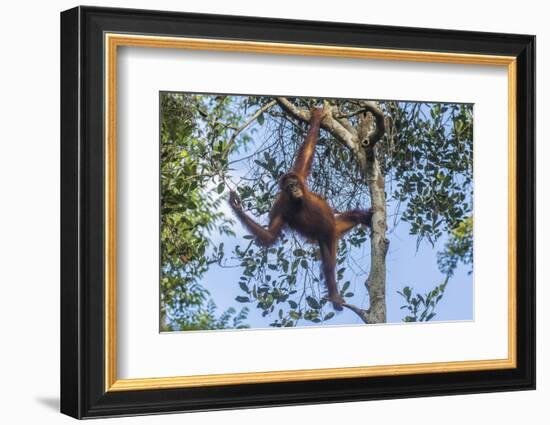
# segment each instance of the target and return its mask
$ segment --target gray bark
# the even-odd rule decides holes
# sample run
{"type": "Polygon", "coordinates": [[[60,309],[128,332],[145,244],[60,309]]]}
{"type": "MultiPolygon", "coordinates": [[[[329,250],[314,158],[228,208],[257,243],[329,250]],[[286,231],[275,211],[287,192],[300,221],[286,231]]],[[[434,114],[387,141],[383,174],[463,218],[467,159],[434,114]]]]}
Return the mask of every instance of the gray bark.
{"type": "MultiPolygon", "coordinates": [[[[359,159],[360,166],[366,179],[369,189],[373,211],[371,235],[371,266],[366,285],[369,294],[370,304],[366,318],[367,323],[386,323],[386,316],[385,288],[386,284],[386,256],[390,240],[386,239],[387,223],[387,217],[385,187],[385,180],[380,168],[376,153],[376,138],[381,138],[384,134],[376,130],[361,138],[365,149],[359,159]]],[[[366,116],[360,120],[360,127],[367,129],[372,126],[366,116]]],[[[360,137],[365,134],[365,130],[360,131],[360,137]]]]}

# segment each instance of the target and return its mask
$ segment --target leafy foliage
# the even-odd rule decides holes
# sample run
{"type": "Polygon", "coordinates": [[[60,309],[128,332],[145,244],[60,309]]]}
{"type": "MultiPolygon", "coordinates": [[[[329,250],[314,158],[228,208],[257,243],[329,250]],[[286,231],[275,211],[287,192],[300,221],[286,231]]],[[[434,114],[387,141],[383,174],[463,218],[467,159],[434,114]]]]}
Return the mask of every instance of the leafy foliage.
{"type": "Polygon", "coordinates": [[[387,108],[393,124],[390,129],[385,151],[380,154],[384,155],[386,172],[391,178],[390,188],[394,199],[403,204],[404,210],[400,216],[402,220],[410,224],[410,234],[418,236],[419,242],[424,238],[433,243],[444,234],[453,230],[472,213],[473,122],[472,107],[464,104],[414,103],[397,104],[390,101],[387,108]]]}
{"type": "Polygon", "coordinates": [[[429,321],[436,316],[435,308],[439,302],[443,297],[449,279],[448,275],[442,284],[438,285],[432,290],[422,295],[417,293],[417,294],[413,296],[413,290],[410,286],[405,286],[402,291],[397,291],[405,300],[406,304],[402,305],[400,308],[408,311],[408,315],[404,317],[403,322],[414,322],[429,321]]]}
{"type": "Polygon", "coordinates": [[[217,310],[216,304],[210,299],[204,307],[195,313],[192,321],[184,320],[180,317],[163,326],[162,332],[186,330],[207,330],[230,329],[245,329],[250,327],[245,322],[248,316],[249,309],[245,307],[238,312],[235,308],[231,307],[224,311],[220,316],[216,316],[217,310]]]}
{"type": "MultiPolygon", "coordinates": [[[[160,150],[161,204],[161,327],[166,330],[216,329],[223,324],[228,324],[230,317],[236,314],[235,319],[240,326],[248,310],[242,310],[238,315],[233,308],[223,313],[219,320],[214,317],[215,304],[208,301],[209,293],[200,283],[202,277],[214,260],[207,255],[211,233],[233,234],[231,227],[232,221],[219,210],[221,202],[219,186],[214,178],[227,163],[221,156],[224,146],[216,137],[218,128],[214,126],[206,136],[210,143],[205,143],[204,133],[198,128],[195,118],[207,106],[201,97],[164,93],[161,97],[161,146],[160,150]],[[215,163],[209,158],[216,158],[215,163]]],[[[214,113],[224,105],[214,105],[214,113]]]]}
{"type": "MultiPolygon", "coordinates": [[[[459,262],[471,266],[473,262],[473,217],[468,217],[463,221],[454,229],[452,231],[449,239],[445,246],[445,248],[442,252],[438,253],[438,265],[441,272],[448,276],[452,276],[459,262]]],[[[471,269],[469,273],[471,274],[471,269]]]]}
{"type": "MultiPolygon", "coordinates": [[[[250,242],[246,248],[241,249],[238,245],[235,249],[236,258],[240,260],[243,271],[239,281],[239,285],[244,294],[236,297],[236,301],[243,303],[254,303],[264,317],[270,315],[274,316],[271,326],[276,327],[288,327],[295,326],[301,320],[319,323],[329,320],[335,316],[332,308],[324,309],[327,304],[320,281],[318,268],[319,264],[318,251],[304,244],[292,234],[283,234],[280,245],[269,249],[257,248],[250,242]]],[[[337,280],[342,282],[345,270],[342,263],[345,258],[346,245],[339,250],[343,254],[338,261],[340,266],[337,270],[337,280]]],[[[351,282],[347,281],[341,285],[341,293],[344,298],[353,297],[353,293],[348,290],[351,282]]]]}

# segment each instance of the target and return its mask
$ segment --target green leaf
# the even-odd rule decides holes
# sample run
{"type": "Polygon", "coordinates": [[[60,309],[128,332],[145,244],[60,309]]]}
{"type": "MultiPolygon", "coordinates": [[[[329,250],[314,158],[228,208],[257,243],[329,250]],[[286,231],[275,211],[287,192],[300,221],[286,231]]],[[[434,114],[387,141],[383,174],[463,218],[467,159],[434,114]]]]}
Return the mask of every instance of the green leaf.
{"type": "Polygon", "coordinates": [[[301,315],[299,312],[294,311],[290,311],[289,314],[292,319],[296,320],[300,319],[301,315]]]}
{"type": "Polygon", "coordinates": [[[251,301],[248,297],[242,296],[238,296],[234,299],[237,301],[241,303],[251,302],[251,301]]]}
{"type": "Polygon", "coordinates": [[[325,321],[329,320],[336,315],[335,314],[334,312],[330,312],[324,316],[323,320],[325,321]]]}
{"type": "Polygon", "coordinates": [[[349,281],[347,281],[347,283],[346,281],[342,287],[341,292],[345,292],[349,287],[351,282],[349,281]]]}
{"type": "Polygon", "coordinates": [[[262,113],[258,116],[257,120],[260,125],[263,126],[263,125],[265,121],[264,114],[262,113]]]}
{"type": "Polygon", "coordinates": [[[320,307],[320,306],[317,300],[310,296],[307,296],[306,299],[307,304],[312,308],[315,309],[319,309],[320,307]]]}

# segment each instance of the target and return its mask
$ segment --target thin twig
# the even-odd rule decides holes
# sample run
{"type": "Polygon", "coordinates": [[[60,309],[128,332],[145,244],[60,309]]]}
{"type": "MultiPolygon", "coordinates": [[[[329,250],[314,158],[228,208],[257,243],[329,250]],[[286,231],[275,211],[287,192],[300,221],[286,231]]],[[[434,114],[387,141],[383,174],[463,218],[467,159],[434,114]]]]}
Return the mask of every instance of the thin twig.
{"type": "Polygon", "coordinates": [[[223,153],[222,157],[226,157],[228,154],[231,148],[235,142],[238,135],[243,131],[252,123],[262,114],[276,104],[277,102],[273,100],[262,107],[258,109],[258,111],[253,115],[243,125],[237,129],[235,131],[231,137],[223,153]]]}

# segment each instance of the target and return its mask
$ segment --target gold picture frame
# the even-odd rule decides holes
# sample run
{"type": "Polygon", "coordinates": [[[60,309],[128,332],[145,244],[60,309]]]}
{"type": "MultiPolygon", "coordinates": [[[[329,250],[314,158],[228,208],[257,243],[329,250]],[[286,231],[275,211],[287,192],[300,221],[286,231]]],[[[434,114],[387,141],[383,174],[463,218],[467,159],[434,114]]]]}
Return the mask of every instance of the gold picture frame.
{"type": "Polygon", "coordinates": [[[235,407],[380,398],[375,391],[384,389],[384,398],[438,393],[445,394],[507,388],[514,389],[534,388],[534,336],[534,224],[517,219],[534,215],[534,138],[532,130],[534,126],[534,36],[462,33],[457,43],[457,32],[288,21],[141,11],[137,13],[118,9],[78,7],[62,13],[62,177],[78,177],[62,187],[62,324],[62,411],[77,418],[172,411],[183,411],[235,407]],[[507,73],[508,157],[508,283],[507,358],[499,359],[241,373],[123,379],[117,378],[117,180],[117,55],[121,47],[137,47],[344,58],[348,59],[476,65],[506,68],[507,73]],[[374,386],[364,385],[348,394],[345,382],[365,383],[374,378],[381,378],[374,386]],[[440,385],[437,393],[421,380],[426,375],[436,376],[440,385]],[[368,43],[372,30],[378,30],[384,42],[368,43]],[[223,388],[227,395],[223,400],[204,391],[223,388]],[[293,41],[284,30],[290,25],[297,30],[293,41]],[[398,385],[391,379],[398,376],[410,378],[398,385]],[[447,374],[455,374],[460,384],[450,383],[447,374]],[[98,218],[89,219],[94,212],[101,212],[98,218]],[[485,37],[485,43],[477,43],[478,37],[485,37]],[[292,384],[294,389],[280,386],[285,383],[292,384]],[[173,23],[167,34],[166,21],[173,23]],[[341,36],[332,38],[328,29],[341,36]],[[446,44],[445,50],[435,47],[446,44]]]}

